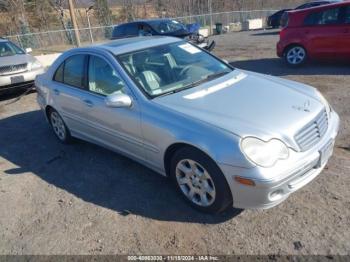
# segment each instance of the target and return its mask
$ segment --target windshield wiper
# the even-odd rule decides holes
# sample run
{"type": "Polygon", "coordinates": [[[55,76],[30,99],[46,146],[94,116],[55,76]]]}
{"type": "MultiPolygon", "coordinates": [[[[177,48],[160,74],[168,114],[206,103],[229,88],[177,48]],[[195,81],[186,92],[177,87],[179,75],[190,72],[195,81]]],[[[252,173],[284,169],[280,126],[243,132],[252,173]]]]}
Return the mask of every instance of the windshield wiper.
{"type": "Polygon", "coordinates": [[[171,94],[177,93],[194,87],[198,86],[206,82],[213,80],[229,73],[228,71],[224,71],[220,72],[206,76],[206,77],[198,81],[192,83],[188,85],[181,88],[176,89],[163,93],[156,97],[162,96],[165,96],[171,94]]]}

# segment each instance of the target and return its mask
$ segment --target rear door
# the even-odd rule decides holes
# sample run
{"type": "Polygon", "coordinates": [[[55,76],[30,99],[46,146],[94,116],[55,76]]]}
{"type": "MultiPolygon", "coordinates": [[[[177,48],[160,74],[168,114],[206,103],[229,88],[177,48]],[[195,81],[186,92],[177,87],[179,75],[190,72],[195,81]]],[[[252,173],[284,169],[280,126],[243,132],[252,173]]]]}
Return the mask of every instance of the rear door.
{"type": "Polygon", "coordinates": [[[77,54],[69,57],[59,66],[54,75],[52,83],[52,97],[54,101],[55,107],[59,112],[72,133],[84,133],[86,130],[84,123],[84,118],[83,113],[85,109],[84,99],[86,80],[86,63],[88,56],[84,54],[77,54]]]}
{"type": "Polygon", "coordinates": [[[304,24],[303,31],[305,38],[306,47],[310,57],[317,58],[328,59],[333,58],[336,54],[339,41],[344,35],[343,30],[343,26],[341,22],[341,13],[342,9],[339,7],[335,8],[332,8],[312,13],[306,17],[304,24]]]}

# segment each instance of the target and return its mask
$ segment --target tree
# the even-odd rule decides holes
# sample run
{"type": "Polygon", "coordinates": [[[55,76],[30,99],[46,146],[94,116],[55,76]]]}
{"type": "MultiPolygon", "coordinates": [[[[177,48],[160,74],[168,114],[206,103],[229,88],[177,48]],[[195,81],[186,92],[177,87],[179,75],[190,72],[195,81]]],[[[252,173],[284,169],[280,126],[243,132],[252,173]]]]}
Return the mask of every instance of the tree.
{"type": "MultiPolygon", "coordinates": [[[[94,0],[94,8],[95,12],[94,13],[101,27],[102,26],[108,26],[112,25],[112,18],[111,20],[112,14],[109,8],[107,0],[94,0]]],[[[112,33],[112,29],[108,27],[106,28],[105,29],[105,36],[106,38],[110,38],[112,33]]]]}

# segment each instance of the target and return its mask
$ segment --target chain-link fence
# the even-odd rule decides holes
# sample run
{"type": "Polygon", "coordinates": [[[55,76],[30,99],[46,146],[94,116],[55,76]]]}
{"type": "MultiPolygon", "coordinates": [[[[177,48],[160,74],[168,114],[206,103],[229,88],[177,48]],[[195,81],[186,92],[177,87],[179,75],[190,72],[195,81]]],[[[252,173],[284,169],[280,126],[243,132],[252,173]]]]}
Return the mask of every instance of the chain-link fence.
{"type": "MultiPolygon", "coordinates": [[[[33,49],[35,53],[44,53],[61,52],[77,45],[74,32],[74,29],[68,29],[66,30],[61,30],[42,32],[24,34],[7,36],[4,37],[16,43],[23,48],[27,48],[29,47],[33,49]]],[[[209,28],[217,23],[221,23],[224,27],[234,23],[241,23],[243,24],[250,19],[256,19],[260,18],[264,20],[276,10],[253,10],[251,11],[234,11],[209,14],[197,15],[173,18],[178,21],[185,23],[198,23],[201,27],[205,27],[209,28]]],[[[101,42],[109,40],[114,26],[110,26],[83,28],[78,29],[80,37],[81,45],[87,45],[93,42],[101,42]]]]}

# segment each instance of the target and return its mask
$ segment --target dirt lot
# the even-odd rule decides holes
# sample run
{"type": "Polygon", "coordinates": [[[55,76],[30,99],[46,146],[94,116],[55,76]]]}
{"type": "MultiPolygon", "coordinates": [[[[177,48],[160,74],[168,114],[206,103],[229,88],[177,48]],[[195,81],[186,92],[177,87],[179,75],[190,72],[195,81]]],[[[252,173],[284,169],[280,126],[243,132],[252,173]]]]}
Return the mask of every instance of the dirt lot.
{"type": "Polygon", "coordinates": [[[62,145],[55,139],[35,101],[36,94],[32,93],[11,104],[11,97],[2,97],[0,104],[0,254],[198,254],[350,254],[350,246],[350,69],[349,65],[312,63],[301,69],[288,69],[275,55],[275,46],[278,36],[272,31],[245,32],[215,37],[218,43],[216,53],[241,68],[297,80],[317,87],[329,100],[341,117],[342,123],[334,155],[325,171],[311,183],[293,195],[280,206],[264,211],[229,212],[215,216],[203,215],[188,207],[177,194],[168,181],[133,161],[99,147],[80,141],[68,146],[62,145]]]}

